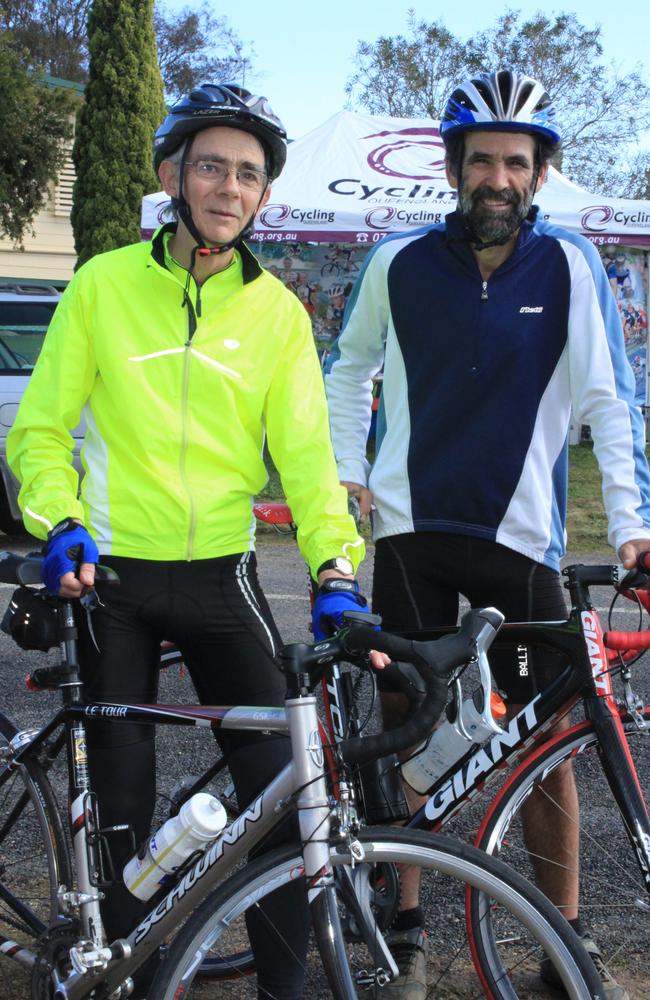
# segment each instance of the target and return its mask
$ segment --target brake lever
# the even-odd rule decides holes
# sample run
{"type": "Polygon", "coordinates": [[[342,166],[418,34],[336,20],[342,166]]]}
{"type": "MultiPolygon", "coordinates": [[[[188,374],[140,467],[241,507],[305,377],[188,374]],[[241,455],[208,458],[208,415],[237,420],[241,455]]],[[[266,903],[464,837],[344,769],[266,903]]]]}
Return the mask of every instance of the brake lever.
{"type": "Polygon", "coordinates": [[[635,589],[647,590],[650,579],[647,573],[638,568],[627,570],[620,564],[613,567],[612,578],[613,585],[617,591],[622,592],[635,589]]]}

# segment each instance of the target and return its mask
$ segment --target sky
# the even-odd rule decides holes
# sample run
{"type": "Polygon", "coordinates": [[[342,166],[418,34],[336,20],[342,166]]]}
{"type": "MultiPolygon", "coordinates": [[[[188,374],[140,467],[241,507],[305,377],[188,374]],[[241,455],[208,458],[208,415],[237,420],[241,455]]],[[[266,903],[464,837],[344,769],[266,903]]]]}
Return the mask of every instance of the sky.
{"type": "MultiPolygon", "coordinates": [[[[451,4],[441,17],[442,5],[426,2],[391,0],[324,0],[318,4],[310,0],[246,0],[241,5],[216,3],[211,7],[218,16],[224,14],[247,49],[253,49],[254,75],[245,82],[249,88],[265,95],[287,128],[290,138],[296,139],[313,129],[346,106],[345,83],[354,72],[357,41],[375,41],[381,35],[407,34],[407,12],[412,6],[418,20],[443,20],[449,30],[462,39],[494,24],[499,14],[506,9],[474,0],[451,4]]],[[[546,13],[574,13],[586,27],[601,26],[605,59],[628,71],[641,63],[647,79],[650,73],[647,41],[650,37],[650,3],[628,3],[621,5],[604,0],[569,0],[564,4],[551,4],[546,13]]],[[[546,7],[540,0],[511,0],[510,8],[530,15],[546,7]]],[[[167,0],[167,6],[175,9],[200,7],[192,0],[167,0]]],[[[545,81],[551,91],[553,81],[545,81]]]]}

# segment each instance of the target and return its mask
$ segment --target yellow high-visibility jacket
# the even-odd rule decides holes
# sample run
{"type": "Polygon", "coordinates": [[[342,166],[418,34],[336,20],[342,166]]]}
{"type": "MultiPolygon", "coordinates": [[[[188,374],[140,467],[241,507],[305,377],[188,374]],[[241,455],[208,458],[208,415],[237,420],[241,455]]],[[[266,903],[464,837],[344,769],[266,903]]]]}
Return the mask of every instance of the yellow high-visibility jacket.
{"type": "Polygon", "coordinates": [[[64,517],[80,517],[97,542],[100,553],[155,560],[187,560],[211,558],[254,549],[253,499],[268,477],[262,458],[265,437],[299,530],[298,543],[314,574],[324,561],[344,553],[357,565],[365,552],[346,507],[346,491],[339,484],[331,446],[323,383],[307,314],[299,301],[242,246],[229,267],[207,279],[199,289],[166,248],[174,227],[165,226],[147,243],[132,245],[92,258],[73,278],[60,301],[7,442],[8,459],[22,486],[19,499],[28,531],[41,538],[64,517]],[[83,416],[87,427],[81,456],[85,472],[78,500],[78,477],[72,463],[72,431],[83,416]]]}

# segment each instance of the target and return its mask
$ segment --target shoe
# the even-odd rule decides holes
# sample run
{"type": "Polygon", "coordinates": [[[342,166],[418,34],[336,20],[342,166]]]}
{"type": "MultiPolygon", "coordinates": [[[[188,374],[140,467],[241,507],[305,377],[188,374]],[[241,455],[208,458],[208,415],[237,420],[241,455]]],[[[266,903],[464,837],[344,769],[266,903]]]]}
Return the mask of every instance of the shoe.
{"type": "MultiPolygon", "coordinates": [[[[628,992],[615,979],[605,965],[599,947],[588,932],[582,938],[583,943],[595,967],[603,985],[605,1000],[630,1000],[628,992]]],[[[545,957],[541,962],[540,975],[543,981],[554,988],[560,990],[564,990],[563,984],[549,958],[545,957]]]]}
{"type": "Polygon", "coordinates": [[[427,979],[426,970],[428,950],[428,941],[426,933],[420,927],[407,930],[387,932],[385,940],[399,969],[398,975],[381,989],[378,994],[382,999],[391,997],[391,1000],[425,1000],[427,993],[427,979]]]}

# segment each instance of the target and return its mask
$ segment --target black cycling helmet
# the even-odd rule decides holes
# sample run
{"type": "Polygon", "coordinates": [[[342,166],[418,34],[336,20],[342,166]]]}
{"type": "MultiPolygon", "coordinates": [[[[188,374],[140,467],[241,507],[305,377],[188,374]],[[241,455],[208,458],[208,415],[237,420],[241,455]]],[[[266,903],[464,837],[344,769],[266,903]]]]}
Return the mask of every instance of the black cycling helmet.
{"type": "MultiPolygon", "coordinates": [[[[202,84],[175,104],[155,134],[153,156],[155,170],[186,140],[201,130],[219,125],[240,129],[254,135],[263,146],[269,180],[275,179],[280,173],[286,161],[286,130],[264,97],[255,96],[245,89],[233,84],[202,84]]],[[[196,254],[219,254],[230,250],[252,233],[256,213],[264,197],[262,193],[256,210],[239,233],[227,243],[216,247],[207,247],[202,235],[197,229],[183,191],[185,162],[190,144],[184,150],[179,170],[179,193],[172,201],[172,206],[196,242],[191,258],[190,273],[193,272],[196,254]]]]}
{"type": "Polygon", "coordinates": [[[278,177],[286,161],[286,130],[264,97],[252,95],[248,90],[233,84],[203,84],[179,99],[155,133],[153,155],[156,172],[162,161],[177,149],[186,138],[203,129],[218,125],[241,129],[257,137],[265,149],[268,175],[271,181],[278,177]]]}
{"type": "Polygon", "coordinates": [[[541,83],[526,75],[513,70],[503,69],[490,74],[484,73],[465,81],[454,89],[447,102],[441,124],[441,136],[446,144],[453,138],[469,131],[505,131],[524,132],[542,138],[554,152],[560,148],[562,139],[559,127],[555,120],[555,109],[549,95],[541,83]]]}

